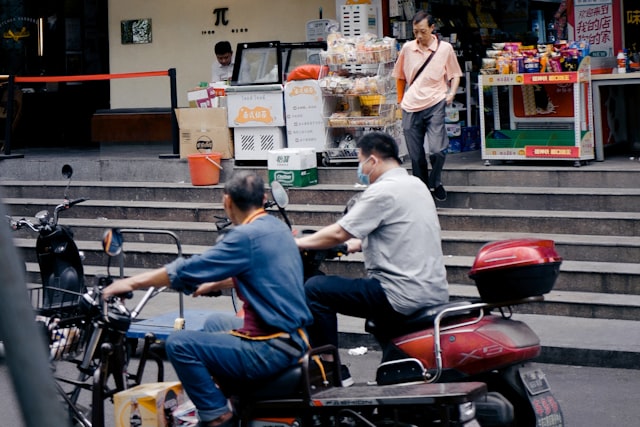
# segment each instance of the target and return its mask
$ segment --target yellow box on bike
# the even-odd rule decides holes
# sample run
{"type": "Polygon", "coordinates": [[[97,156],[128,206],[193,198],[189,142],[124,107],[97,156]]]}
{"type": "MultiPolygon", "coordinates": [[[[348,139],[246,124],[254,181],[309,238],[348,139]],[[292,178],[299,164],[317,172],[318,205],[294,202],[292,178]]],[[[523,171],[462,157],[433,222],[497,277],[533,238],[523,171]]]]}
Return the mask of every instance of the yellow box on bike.
{"type": "Polygon", "coordinates": [[[125,390],[114,395],[114,405],[115,427],[172,427],[172,411],[185,400],[185,395],[180,382],[159,382],[144,384],[125,390]]]}

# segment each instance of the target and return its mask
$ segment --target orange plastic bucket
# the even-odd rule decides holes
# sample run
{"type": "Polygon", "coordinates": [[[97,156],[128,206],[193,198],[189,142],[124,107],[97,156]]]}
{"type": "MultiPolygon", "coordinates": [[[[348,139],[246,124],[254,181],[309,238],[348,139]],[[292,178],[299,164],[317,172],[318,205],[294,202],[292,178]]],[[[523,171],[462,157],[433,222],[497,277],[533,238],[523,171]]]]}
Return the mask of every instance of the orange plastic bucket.
{"type": "Polygon", "coordinates": [[[219,184],[220,170],[222,169],[221,162],[222,153],[213,152],[206,154],[194,154],[188,155],[188,161],[192,185],[196,186],[211,185],[219,184]]]}

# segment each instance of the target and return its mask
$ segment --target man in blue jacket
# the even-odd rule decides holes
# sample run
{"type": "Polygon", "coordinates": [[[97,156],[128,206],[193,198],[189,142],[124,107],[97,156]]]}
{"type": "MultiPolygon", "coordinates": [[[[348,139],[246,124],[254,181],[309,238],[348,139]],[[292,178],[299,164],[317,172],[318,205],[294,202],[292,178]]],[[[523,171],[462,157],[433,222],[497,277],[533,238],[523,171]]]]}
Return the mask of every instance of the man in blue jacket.
{"type": "Polygon", "coordinates": [[[229,313],[216,313],[207,320],[204,331],[179,331],[169,336],[166,345],[167,354],[187,394],[197,408],[201,426],[226,426],[232,424],[234,418],[222,389],[240,380],[256,380],[269,377],[297,363],[307,348],[304,328],[313,320],[305,302],[302,265],[299,251],[289,228],[281,221],[264,211],[264,181],[254,173],[241,172],[236,174],[226,183],[223,201],[225,211],[235,227],[225,235],[224,239],[203,253],[187,259],[180,258],[161,268],[115,282],[104,290],[104,296],[108,297],[141,288],[167,286],[186,294],[203,295],[225,288],[234,287],[243,303],[244,320],[229,313]]]}

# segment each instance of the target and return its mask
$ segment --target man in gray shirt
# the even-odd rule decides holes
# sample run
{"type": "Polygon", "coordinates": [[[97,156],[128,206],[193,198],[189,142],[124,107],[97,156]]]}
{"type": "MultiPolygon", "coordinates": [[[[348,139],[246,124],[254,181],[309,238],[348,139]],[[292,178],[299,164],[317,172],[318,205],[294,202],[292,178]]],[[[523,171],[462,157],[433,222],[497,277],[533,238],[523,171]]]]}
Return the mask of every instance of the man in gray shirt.
{"type": "MultiPolygon", "coordinates": [[[[385,323],[410,315],[421,307],[448,302],[448,287],[441,245],[440,227],[434,203],[429,191],[419,179],[408,174],[400,164],[397,144],[391,136],[382,132],[370,132],[361,137],[358,142],[358,177],[363,184],[370,184],[352,208],[337,222],[314,233],[297,239],[298,247],[302,249],[327,249],[346,241],[349,253],[363,251],[367,277],[354,279],[336,276],[314,276],[305,283],[307,302],[314,316],[314,324],[308,329],[313,347],[329,344],[338,346],[337,313],[350,316],[375,319],[385,323]]],[[[344,381],[351,377],[343,370],[343,386],[354,380],[344,381]]]]}

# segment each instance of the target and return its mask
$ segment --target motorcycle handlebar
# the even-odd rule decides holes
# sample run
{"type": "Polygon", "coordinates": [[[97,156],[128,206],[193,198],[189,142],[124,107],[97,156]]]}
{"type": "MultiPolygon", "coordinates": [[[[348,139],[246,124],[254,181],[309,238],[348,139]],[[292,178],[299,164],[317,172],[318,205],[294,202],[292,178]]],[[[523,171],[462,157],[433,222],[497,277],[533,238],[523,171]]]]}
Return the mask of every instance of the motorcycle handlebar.
{"type": "Polygon", "coordinates": [[[328,252],[328,257],[334,258],[343,256],[347,254],[348,252],[348,247],[346,243],[342,243],[329,249],[328,252]]]}
{"type": "Polygon", "coordinates": [[[103,287],[101,286],[97,286],[87,291],[83,296],[84,303],[93,308],[95,314],[99,314],[102,318],[108,320],[110,310],[116,310],[120,315],[131,316],[130,312],[123,303],[124,300],[133,298],[133,292],[130,291],[122,294],[112,296],[108,298],[104,298],[102,293],[103,287]]]}
{"type": "Polygon", "coordinates": [[[39,227],[34,225],[33,223],[25,218],[15,221],[11,220],[10,222],[12,230],[18,230],[23,228],[26,227],[30,229],[35,232],[39,232],[39,227]]]}
{"type": "Polygon", "coordinates": [[[71,208],[73,206],[79,203],[83,202],[87,200],[86,198],[76,198],[78,199],[69,200],[65,200],[55,208],[54,212],[57,213],[62,210],[71,208]]]}
{"type": "Polygon", "coordinates": [[[58,220],[58,213],[63,210],[67,209],[75,205],[88,200],[87,198],[79,198],[71,200],[65,200],[60,204],[55,207],[54,211],[53,224],[49,223],[50,224],[41,225],[43,224],[36,225],[32,222],[26,218],[22,218],[18,220],[13,220],[12,216],[6,215],[6,218],[9,223],[12,230],[18,230],[26,227],[30,229],[35,232],[39,232],[44,229],[50,227],[56,227],[58,220]]]}

